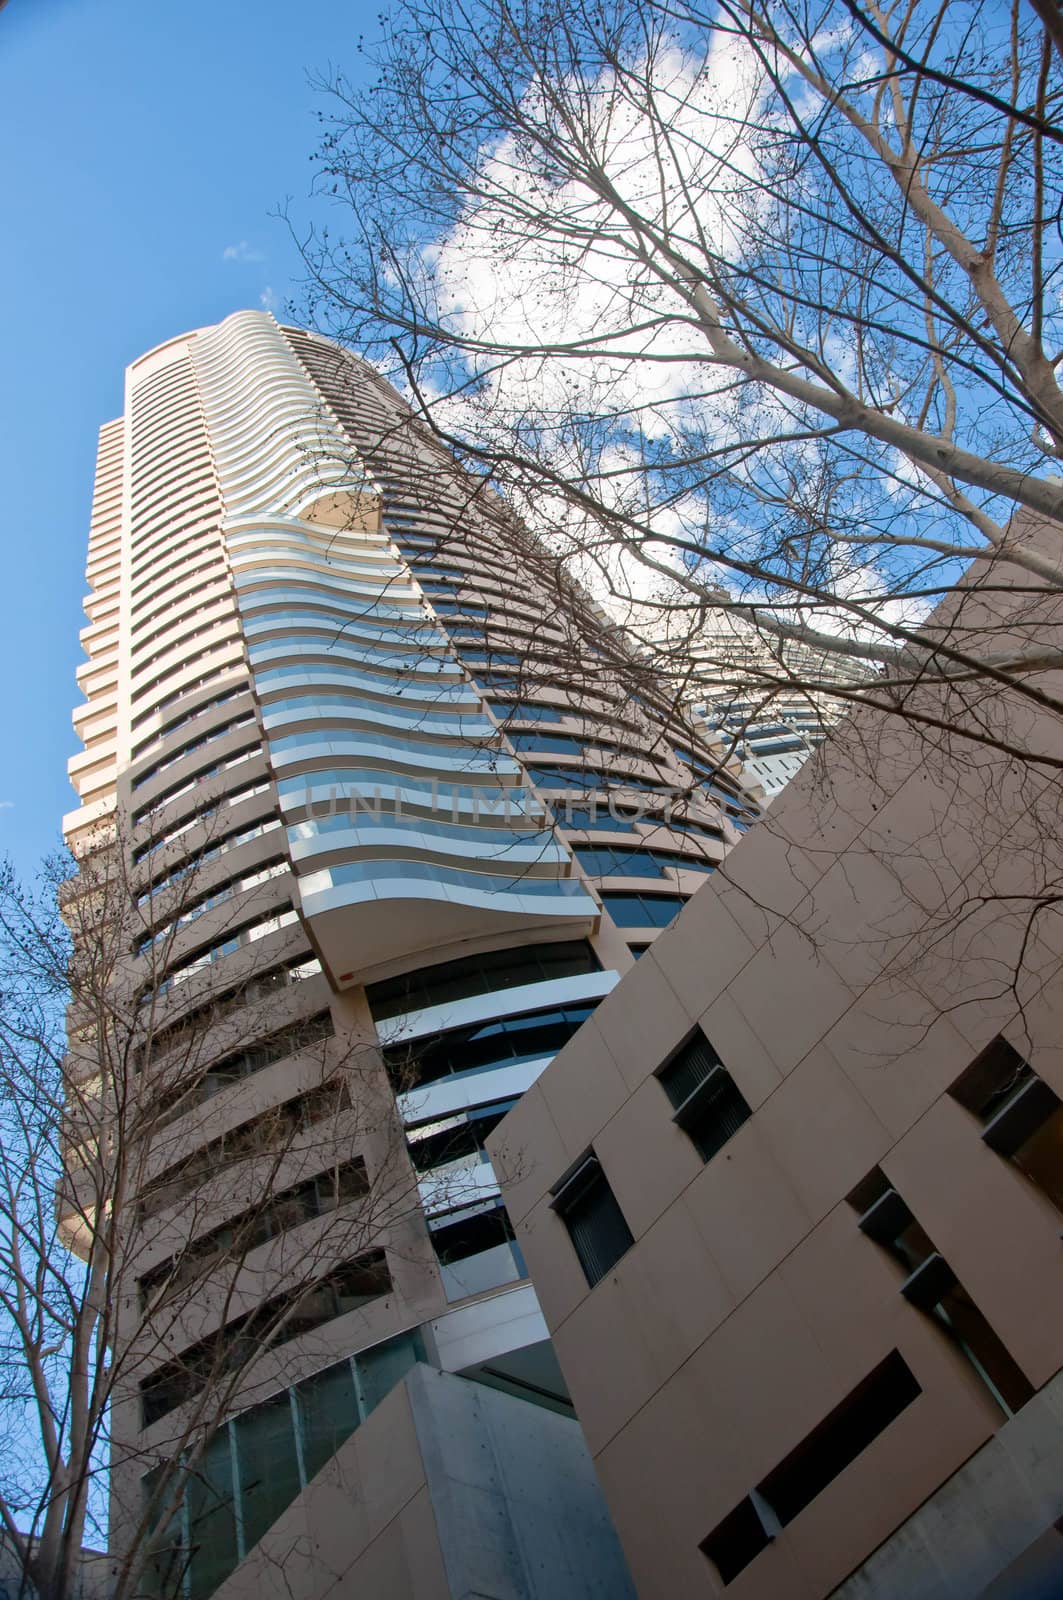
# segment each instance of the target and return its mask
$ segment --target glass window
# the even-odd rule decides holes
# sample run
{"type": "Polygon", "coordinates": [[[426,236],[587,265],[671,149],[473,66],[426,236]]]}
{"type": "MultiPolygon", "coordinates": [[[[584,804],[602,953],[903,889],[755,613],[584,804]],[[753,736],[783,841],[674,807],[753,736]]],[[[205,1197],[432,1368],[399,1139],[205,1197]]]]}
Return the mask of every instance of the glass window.
{"type": "Polygon", "coordinates": [[[186,1496],[189,1531],[189,1551],[187,1593],[188,1600],[206,1600],[235,1567],[239,1561],[235,1509],[236,1499],[232,1475],[232,1465],[228,1430],[224,1428],[210,1442],[188,1481],[186,1496]]]}
{"type": "Polygon", "coordinates": [[[983,1140],[1001,1156],[1012,1161],[1037,1189],[1063,1213],[1063,1107],[1058,1096],[1003,1036],[997,1036],[977,1057],[953,1085],[949,1094],[983,1123],[983,1140]]]}
{"type": "MultiPolygon", "coordinates": [[[[546,789],[571,788],[587,791],[594,790],[622,791],[627,790],[646,792],[659,796],[662,801],[668,798],[668,788],[662,783],[653,783],[617,770],[530,765],[525,768],[529,779],[546,789]]],[[[615,762],[616,752],[601,750],[603,755],[615,762]]]]}
{"type": "MultiPolygon", "coordinates": [[[[141,1581],[145,1594],[153,1600],[167,1600],[181,1592],[184,1573],[187,1567],[187,1554],[182,1531],[184,1508],[180,1501],[164,1526],[154,1528],[150,1537],[146,1562],[141,1581]]],[[[165,1469],[159,1468],[142,1478],[142,1497],[146,1509],[160,1482],[165,1469]]]]}
{"type": "Polygon", "coordinates": [[[316,1375],[298,1386],[296,1392],[300,1422],[304,1468],[307,1481],[313,1478],[356,1428],[359,1422],[359,1411],[353,1374],[349,1360],[344,1360],[316,1375]]]}
{"type": "Polygon", "coordinates": [[[482,602],[476,601],[466,601],[462,599],[447,599],[437,598],[436,593],[441,594],[447,592],[442,590],[438,591],[427,590],[432,596],[433,609],[440,615],[486,616],[490,615],[490,608],[482,602]]]}
{"type": "Polygon", "coordinates": [[[288,1392],[246,1412],[237,1419],[235,1428],[245,1549],[250,1550],[299,1492],[301,1488],[291,1406],[288,1392]]]}
{"type": "Polygon", "coordinates": [[[249,1314],[236,1318],[141,1381],[142,1426],[146,1428],[200,1391],[212,1372],[233,1372],[253,1361],[267,1340],[270,1345],[281,1344],[298,1337],[390,1291],[391,1283],[383,1250],[377,1250],[340,1266],[326,1277],[301,1290],[273,1297],[249,1314]]]}
{"type": "Polygon", "coordinates": [[[568,708],[520,701],[512,702],[490,702],[490,708],[500,720],[527,720],[555,722],[570,714],[568,708]]]}
{"type": "Polygon", "coordinates": [[[527,1277],[527,1270],[504,1207],[499,1204],[432,1228],[432,1238],[446,1295],[451,1302],[527,1277]]]}
{"type": "Polygon", "coordinates": [[[434,1249],[441,1264],[449,1265],[502,1244],[511,1243],[514,1237],[507,1213],[502,1205],[495,1205],[479,1212],[433,1228],[431,1233],[434,1249]]]}
{"type": "Polygon", "coordinates": [[[559,825],[565,829],[632,833],[636,832],[633,822],[627,819],[614,804],[612,812],[606,802],[588,807],[571,806],[566,802],[554,802],[551,807],[559,825]]]}
{"type": "Polygon", "coordinates": [[[686,901],[681,895],[645,895],[607,892],[601,895],[606,909],[620,927],[665,927],[673,920],[686,901]]]}
{"type": "Polygon", "coordinates": [[[370,1253],[356,1261],[344,1264],[331,1275],[330,1282],[335,1298],[335,1315],[344,1315],[387,1293],[392,1286],[383,1251],[370,1253]]]}
{"type": "MultiPolygon", "coordinates": [[[[165,1526],[152,1534],[149,1560],[143,1580],[145,1593],[159,1600],[205,1600],[355,1429],[360,1421],[425,1353],[417,1332],[375,1346],[358,1357],[358,1381],[352,1359],[346,1358],[287,1391],[245,1411],[218,1431],[197,1468],[180,1485],[183,1500],[165,1526]]],[[[159,1468],[141,1481],[146,1506],[160,1481],[159,1468]]]]}
{"type": "Polygon", "coordinates": [[[716,862],[683,855],[675,850],[619,850],[614,846],[597,846],[575,845],[575,856],[581,867],[593,877],[601,878],[614,874],[619,877],[660,878],[667,872],[716,872],[716,862]]]}
{"type": "Polygon", "coordinates": [[[562,753],[583,754],[587,746],[587,742],[561,734],[539,734],[527,732],[513,732],[508,736],[515,750],[523,752],[562,753]]]}
{"type": "Polygon", "coordinates": [[[596,1156],[591,1152],[552,1189],[552,1207],[564,1221],[588,1283],[592,1287],[602,1279],[633,1244],[633,1236],[596,1156]]]}
{"type": "Polygon", "coordinates": [[[309,1048],[333,1036],[334,1028],[330,1012],[324,1011],[284,1028],[242,1049],[213,1062],[207,1072],[161,1097],[158,1105],[156,1126],[161,1128],[238,1080],[261,1070],[275,1061],[309,1048]]]}
{"type": "Polygon", "coordinates": [[[424,1358],[419,1337],[415,1332],[390,1340],[355,1357],[365,1410],[369,1413],[384,1399],[417,1361],[424,1358]]]}
{"type": "Polygon", "coordinates": [[[562,1008],[451,1030],[414,1044],[399,1044],[385,1048],[384,1057],[398,1093],[450,1074],[463,1074],[556,1054],[594,1010],[594,1004],[562,1008]]]}
{"type": "Polygon", "coordinates": [[[459,999],[542,981],[601,970],[590,944],[580,940],[538,944],[446,962],[367,986],[367,998],[375,1021],[459,999]]]}
{"type": "Polygon", "coordinates": [[[662,865],[653,852],[640,850],[624,851],[607,847],[591,848],[576,845],[574,853],[581,866],[589,875],[601,877],[611,875],[661,877],[665,875],[662,865]]]}
{"type": "Polygon", "coordinates": [[[407,1138],[412,1161],[419,1172],[425,1172],[477,1153],[486,1160],[486,1139],[516,1102],[511,1099],[457,1114],[441,1123],[430,1123],[408,1131],[407,1138]]]}
{"type": "Polygon", "coordinates": [[[721,1149],[751,1116],[750,1107],[704,1034],[699,1029],[679,1052],[656,1074],[675,1111],[674,1120],[688,1135],[706,1162],[721,1149]]]}

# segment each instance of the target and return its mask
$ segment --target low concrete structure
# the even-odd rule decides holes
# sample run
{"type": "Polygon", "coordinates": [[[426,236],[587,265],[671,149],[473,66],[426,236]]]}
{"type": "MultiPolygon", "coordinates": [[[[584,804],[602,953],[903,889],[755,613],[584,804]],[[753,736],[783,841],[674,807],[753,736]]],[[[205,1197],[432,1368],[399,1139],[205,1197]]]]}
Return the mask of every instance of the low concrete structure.
{"type": "Polygon", "coordinates": [[[634,1600],[634,1592],[577,1423],[535,1405],[419,1363],[340,1449],[217,1592],[217,1600],[326,1600],[355,1594],[409,1596],[411,1600],[548,1600],[577,1592],[591,1600],[634,1600]]]}
{"type": "Polygon", "coordinates": [[[936,1600],[944,1594],[959,1600],[978,1595],[990,1600],[1045,1600],[1063,1593],[1063,1537],[1058,1526],[1063,1517],[1063,1377],[1057,1376],[1014,1416],[849,1579],[836,1592],[839,1600],[936,1600]]]}

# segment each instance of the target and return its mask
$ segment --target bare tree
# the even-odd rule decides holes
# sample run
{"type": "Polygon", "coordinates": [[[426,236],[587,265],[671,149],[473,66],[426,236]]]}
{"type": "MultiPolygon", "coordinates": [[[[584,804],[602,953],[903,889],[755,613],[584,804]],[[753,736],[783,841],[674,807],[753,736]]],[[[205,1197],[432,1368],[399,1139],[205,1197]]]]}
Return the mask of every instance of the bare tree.
{"type": "MultiPolygon", "coordinates": [[[[387,1258],[423,1236],[417,1177],[408,1159],[391,1084],[372,1039],[333,1033],[324,978],[313,1015],[289,993],[312,963],[298,927],[288,941],[248,938],[248,929],[277,933],[286,920],[276,904],[281,875],[261,871],[222,894],[203,877],[213,848],[204,829],[180,869],[168,871],[166,850],[133,856],[112,833],[79,856],[50,860],[36,889],[26,890],[7,865],[0,880],[0,1401],[7,1447],[0,1469],[1,1536],[22,1571],[22,1594],[53,1600],[80,1595],[83,1545],[102,1543],[109,1523],[111,1558],[105,1588],[114,1597],[179,1594],[193,1549],[173,1520],[227,1416],[285,1386],[290,1348],[298,1348],[301,1378],[315,1327],[391,1292],[387,1258]],[[234,1085],[280,1060],[286,1077],[282,1093],[224,1098],[234,1085]],[[216,963],[196,954],[196,940],[232,929],[232,960],[216,963]]],[[[459,1170],[436,1181],[460,1188],[459,1170]]]]}
{"type": "MultiPolygon", "coordinates": [[[[695,699],[725,686],[769,697],[779,685],[926,720],[922,686],[945,686],[945,718],[976,741],[989,737],[976,711],[984,689],[1002,684],[1059,713],[1059,697],[1033,674],[1059,662],[1057,643],[1034,632],[996,644],[983,609],[1001,587],[1059,588],[1063,529],[1060,252],[1060,28],[1052,6],[834,1],[766,7],[755,0],[468,4],[463,0],[402,0],[367,50],[379,76],[373,93],[329,77],[319,185],[337,217],[304,239],[310,316],[403,379],[419,416],[512,501],[631,623],[644,651],[695,699]],[[764,644],[752,667],[737,667],[720,618],[751,624],[764,644]],[[1031,512],[1046,532],[1034,543],[1011,534],[1016,512],[1031,512]],[[932,621],[937,602],[961,591],[966,603],[932,621]]],[[[1059,765],[1047,743],[1025,755],[1059,765]]]]}

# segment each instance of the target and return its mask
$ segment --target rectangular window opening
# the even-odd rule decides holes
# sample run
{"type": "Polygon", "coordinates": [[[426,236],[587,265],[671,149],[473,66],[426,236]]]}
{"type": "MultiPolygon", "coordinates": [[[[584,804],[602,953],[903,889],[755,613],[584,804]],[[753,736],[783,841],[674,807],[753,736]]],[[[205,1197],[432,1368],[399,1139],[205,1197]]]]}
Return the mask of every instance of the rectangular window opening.
{"type": "Polygon", "coordinates": [[[888,1428],[923,1391],[899,1352],[894,1350],[826,1416],[743,1501],[724,1518],[701,1543],[701,1550],[714,1565],[724,1586],[730,1584],[771,1542],[776,1532],[790,1523],[841,1474],[888,1428]]]}
{"type": "Polygon", "coordinates": [[[751,1109],[704,1033],[699,1028],[658,1072],[657,1077],[674,1109],[673,1119],[687,1134],[705,1161],[710,1160],[734,1135],[751,1116],[751,1109]]]}
{"type": "Polygon", "coordinates": [[[1010,1160],[1045,1197],[1063,1214],[1063,1101],[1003,1036],[997,1036],[975,1059],[950,1089],[950,1095],[982,1122],[982,1140],[1002,1158],[1010,1160]]]}
{"type": "Polygon", "coordinates": [[[1006,1417],[1016,1413],[1033,1395],[1032,1385],[903,1199],[877,1166],[847,1197],[859,1216],[858,1227],[891,1255],[905,1273],[899,1289],[909,1303],[928,1315],[961,1353],[1006,1417]]]}
{"type": "Polygon", "coordinates": [[[773,1541],[752,1498],[748,1495],[702,1542],[700,1548],[715,1567],[723,1584],[728,1585],[773,1541]]]}
{"type": "Polygon", "coordinates": [[[894,1351],[881,1363],[811,1432],[759,1486],[759,1491],[784,1527],[790,1522],[884,1432],[921,1393],[920,1385],[898,1351],[894,1351]]]}
{"type": "Polygon", "coordinates": [[[593,1287],[605,1276],[633,1244],[633,1236],[601,1166],[593,1152],[588,1152],[552,1189],[552,1207],[564,1222],[589,1285],[593,1287]]]}

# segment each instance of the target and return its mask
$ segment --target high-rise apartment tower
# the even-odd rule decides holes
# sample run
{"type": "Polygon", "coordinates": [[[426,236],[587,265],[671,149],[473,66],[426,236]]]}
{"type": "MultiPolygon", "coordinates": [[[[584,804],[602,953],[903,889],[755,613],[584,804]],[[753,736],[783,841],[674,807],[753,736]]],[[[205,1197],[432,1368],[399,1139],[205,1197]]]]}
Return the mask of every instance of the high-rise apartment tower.
{"type": "Polygon", "coordinates": [[[137,1289],[128,1324],[139,1354],[113,1408],[118,1549],[168,1454],[186,1449],[207,1382],[232,1369],[219,1429],[176,1509],[152,1583],[193,1600],[269,1589],[270,1572],[302,1562],[299,1593],[464,1594],[470,1562],[523,1563],[522,1594],[620,1596],[628,1583],[485,1149],[486,1136],[758,813],[738,767],[721,771],[535,539],[430,438],[373,368],[322,339],[248,311],[154,349],[128,369],[124,416],[103,428],[88,563],[85,699],[74,720],[86,748],[70,765],[82,806],[65,821],[71,847],[84,856],[105,840],[121,859],[135,933],[127,959],[143,1037],[130,1059],[155,1116],[138,1193],[126,1205],[137,1289]],[[487,1452],[495,1466],[472,1514],[469,1487],[487,1452]],[[342,1516],[320,1487],[342,1459],[342,1516]],[[336,1259],[336,1218],[350,1215],[349,1254],[336,1259]],[[462,1539],[489,1505],[492,1532],[462,1539]],[[239,1236],[239,1270],[216,1282],[239,1236]]]}

